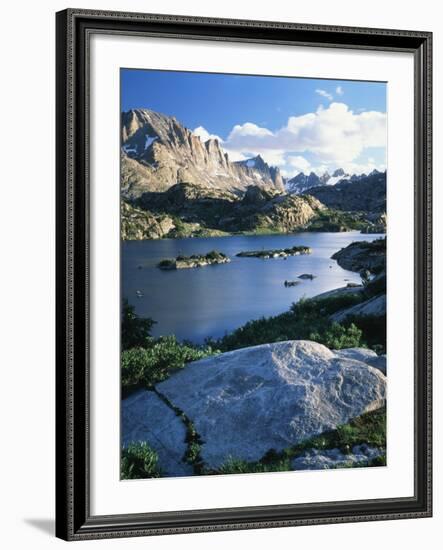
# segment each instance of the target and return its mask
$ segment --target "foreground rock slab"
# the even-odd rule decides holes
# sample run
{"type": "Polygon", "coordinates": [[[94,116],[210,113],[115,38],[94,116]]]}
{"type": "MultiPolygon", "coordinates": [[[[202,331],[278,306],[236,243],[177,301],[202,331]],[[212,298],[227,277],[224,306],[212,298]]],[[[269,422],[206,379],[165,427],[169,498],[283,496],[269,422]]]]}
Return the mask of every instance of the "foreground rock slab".
{"type": "MultiPolygon", "coordinates": [[[[337,354],[320,344],[308,341],[288,341],[241,349],[191,363],[184,369],[156,387],[175,406],[181,409],[194,424],[203,441],[201,455],[207,467],[217,468],[230,457],[251,461],[260,460],[269,449],[281,450],[322,432],[332,429],[367,411],[373,410],[385,404],[386,378],[380,371],[363,361],[337,354]]],[[[150,421],[155,425],[158,419],[151,417],[150,421]]]]}
{"type": "Polygon", "coordinates": [[[179,476],[192,475],[193,468],[182,460],[187,448],[185,440],[186,434],[186,429],[184,424],[174,411],[161,400],[154,391],[142,390],[122,400],[122,413],[121,422],[122,446],[126,447],[130,442],[145,442],[158,453],[159,465],[164,476],[179,476]]]}

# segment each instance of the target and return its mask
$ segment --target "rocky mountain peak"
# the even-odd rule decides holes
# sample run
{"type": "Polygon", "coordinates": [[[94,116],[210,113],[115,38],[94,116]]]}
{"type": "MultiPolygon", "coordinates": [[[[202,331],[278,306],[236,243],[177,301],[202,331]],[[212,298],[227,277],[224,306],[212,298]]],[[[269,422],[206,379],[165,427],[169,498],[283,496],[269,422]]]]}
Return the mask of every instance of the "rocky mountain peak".
{"type": "Polygon", "coordinates": [[[342,168],[338,168],[340,169],[337,169],[333,172],[332,177],[336,177],[345,176],[345,172],[342,168]]]}
{"type": "Polygon", "coordinates": [[[241,163],[230,162],[228,155],[224,152],[218,139],[211,138],[204,142],[190,130],[183,125],[174,117],[146,109],[133,109],[122,114],[122,194],[129,199],[137,198],[145,192],[156,191],[164,191],[178,183],[187,182],[198,186],[243,194],[251,184],[264,188],[284,190],[283,180],[278,169],[270,167],[260,155],[241,163]]]}

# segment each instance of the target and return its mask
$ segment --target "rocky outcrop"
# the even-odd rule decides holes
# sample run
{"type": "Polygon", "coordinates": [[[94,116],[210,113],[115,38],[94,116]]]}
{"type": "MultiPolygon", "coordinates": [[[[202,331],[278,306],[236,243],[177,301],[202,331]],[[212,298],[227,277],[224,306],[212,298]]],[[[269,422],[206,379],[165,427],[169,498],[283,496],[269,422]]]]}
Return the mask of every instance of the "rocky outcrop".
{"type": "MultiPolygon", "coordinates": [[[[218,468],[229,456],[249,461],[259,460],[270,449],[281,450],[344,423],[361,414],[382,406],[386,396],[386,378],[381,372],[364,361],[342,356],[315,342],[301,341],[288,341],[237,350],[191,363],[185,368],[157,386],[157,390],[190,419],[203,441],[200,453],[204,464],[210,468],[218,468]]],[[[145,413],[141,407],[131,417],[136,426],[124,424],[131,433],[139,433],[137,426],[156,426],[164,423],[150,407],[145,413]]]]}
{"type": "Polygon", "coordinates": [[[342,249],[332,255],[331,258],[336,260],[339,265],[344,269],[359,272],[366,270],[372,273],[378,274],[386,270],[386,238],[374,240],[370,242],[366,241],[354,242],[342,249]]]}
{"type": "Polygon", "coordinates": [[[316,187],[322,185],[322,181],[320,177],[312,171],[309,175],[306,175],[302,172],[297,175],[286,182],[286,192],[291,193],[298,194],[306,192],[308,189],[316,187]]]}
{"type": "Polygon", "coordinates": [[[255,220],[258,216],[261,227],[268,227],[279,232],[292,232],[307,227],[310,222],[325,208],[319,201],[312,197],[289,195],[283,195],[273,199],[258,212],[254,215],[250,216],[250,219],[255,220]]]}
{"type": "Polygon", "coordinates": [[[160,269],[165,270],[186,269],[203,267],[213,265],[230,263],[230,258],[220,252],[214,250],[204,255],[179,256],[174,259],[165,259],[159,262],[157,265],[160,269]]]}
{"type": "Polygon", "coordinates": [[[349,318],[356,317],[380,317],[386,315],[386,294],[382,294],[371,298],[353,306],[339,311],[331,315],[330,320],[341,323],[349,318]]]}
{"type": "Polygon", "coordinates": [[[278,167],[269,166],[260,155],[243,161],[236,161],[234,164],[243,168],[251,178],[263,178],[272,180],[276,189],[280,191],[284,191],[284,182],[278,167]]]}
{"type": "Polygon", "coordinates": [[[312,250],[310,247],[304,246],[294,246],[290,248],[280,249],[264,250],[246,251],[242,251],[236,254],[237,257],[262,258],[260,259],[281,258],[286,258],[290,256],[303,255],[307,254],[311,254],[312,250]]]}
{"type": "Polygon", "coordinates": [[[292,460],[291,466],[295,470],[330,469],[334,469],[346,467],[363,467],[367,466],[375,459],[383,455],[385,451],[363,444],[361,445],[355,445],[350,453],[346,454],[337,449],[318,450],[314,449],[309,450],[292,460]]]}
{"type": "Polygon", "coordinates": [[[159,239],[166,236],[176,228],[172,218],[165,214],[159,214],[155,215],[149,212],[132,206],[122,200],[121,207],[121,239],[126,240],[159,239]]]}
{"type": "Polygon", "coordinates": [[[320,300],[324,299],[335,298],[343,296],[349,296],[362,295],[364,290],[363,285],[359,285],[355,286],[354,285],[350,286],[342,287],[325,292],[315,296],[315,300],[320,300]]]}
{"type": "Polygon", "coordinates": [[[177,183],[188,182],[204,188],[226,190],[241,194],[251,185],[283,191],[283,181],[278,169],[269,167],[259,156],[251,160],[249,165],[231,162],[217,139],[210,139],[204,142],[196,135],[182,125],[176,118],[146,109],[134,109],[122,114],[122,194],[124,198],[132,200],[139,197],[143,192],[156,191],[165,191],[177,183]]]}
{"type": "Polygon", "coordinates": [[[290,195],[282,195],[274,190],[269,190],[254,186],[248,188],[243,197],[239,197],[229,191],[216,189],[208,189],[188,183],[181,183],[173,186],[165,192],[146,192],[135,203],[141,208],[156,213],[179,217],[182,222],[189,223],[198,223],[203,228],[229,233],[262,231],[277,232],[291,232],[305,228],[324,208],[322,204],[313,197],[290,195]]]}

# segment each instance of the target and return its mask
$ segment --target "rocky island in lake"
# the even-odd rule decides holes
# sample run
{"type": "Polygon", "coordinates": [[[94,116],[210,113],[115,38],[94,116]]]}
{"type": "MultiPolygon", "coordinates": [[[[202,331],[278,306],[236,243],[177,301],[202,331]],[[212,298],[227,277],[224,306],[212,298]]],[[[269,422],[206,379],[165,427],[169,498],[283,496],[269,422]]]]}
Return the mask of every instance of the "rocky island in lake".
{"type": "Polygon", "coordinates": [[[203,267],[213,265],[229,263],[231,260],[224,254],[215,250],[214,250],[206,254],[202,255],[195,254],[190,256],[178,256],[174,259],[162,259],[157,265],[157,267],[163,270],[185,269],[203,267]]]}
{"type": "Polygon", "coordinates": [[[252,258],[270,259],[271,258],[286,258],[290,256],[295,256],[303,254],[311,254],[312,252],[311,248],[306,246],[293,246],[293,247],[282,249],[261,250],[249,251],[242,251],[236,254],[237,257],[252,258]]]}

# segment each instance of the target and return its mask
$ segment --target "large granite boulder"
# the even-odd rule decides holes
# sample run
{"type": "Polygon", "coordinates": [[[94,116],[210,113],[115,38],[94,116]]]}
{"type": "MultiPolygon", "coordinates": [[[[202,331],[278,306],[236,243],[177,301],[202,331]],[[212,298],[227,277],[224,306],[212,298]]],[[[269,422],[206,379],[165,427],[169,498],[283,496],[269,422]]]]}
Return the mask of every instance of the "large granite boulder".
{"type": "MultiPolygon", "coordinates": [[[[230,457],[251,461],[259,460],[270,449],[281,450],[322,432],[332,429],[367,411],[373,410],[385,404],[386,378],[381,372],[364,361],[333,352],[321,344],[308,341],[288,341],[241,349],[191,363],[167,380],[157,385],[157,390],[192,421],[204,442],[201,449],[201,456],[207,467],[217,468],[230,457]]],[[[159,408],[156,412],[150,403],[148,411],[139,405],[127,419],[126,428],[138,436],[137,424],[143,424],[143,430],[156,430],[155,437],[164,432],[164,411],[159,408]]],[[[183,433],[175,436],[181,446],[183,442],[183,433]]],[[[171,418],[170,430],[176,429],[171,418]]]]}
{"type": "Polygon", "coordinates": [[[335,354],[340,357],[358,360],[363,362],[376,368],[386,375],[386,355],[378,355],[372,350],[365,348],[349,348],[347,349],[334,351],[335,354]]]}

